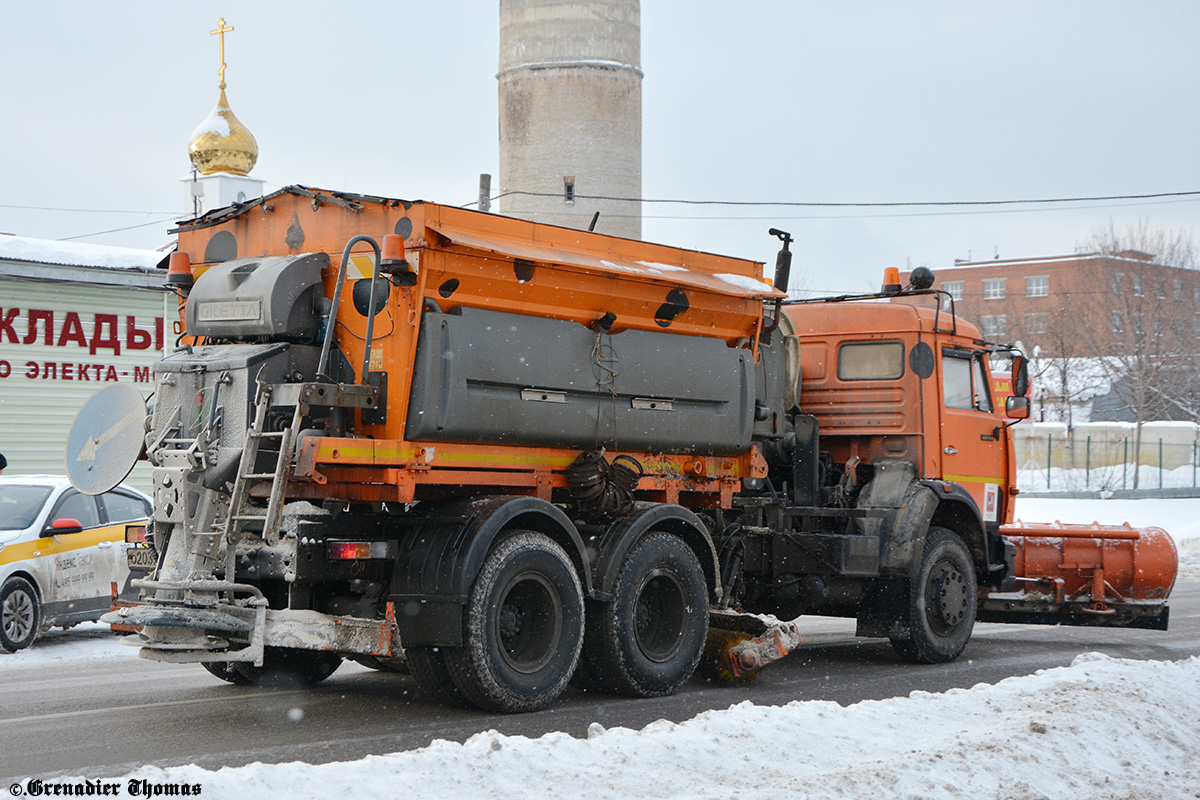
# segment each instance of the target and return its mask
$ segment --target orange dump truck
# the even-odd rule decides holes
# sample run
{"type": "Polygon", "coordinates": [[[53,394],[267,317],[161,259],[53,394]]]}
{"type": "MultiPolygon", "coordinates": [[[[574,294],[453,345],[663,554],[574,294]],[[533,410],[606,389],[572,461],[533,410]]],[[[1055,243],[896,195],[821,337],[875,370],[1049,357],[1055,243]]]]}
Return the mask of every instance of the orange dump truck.
{"type": "MultiPolygon", "coordinates": [[[[427,694],[448,703],[507,712],[543,708],[571,683],[630,696],[668,695],[692,675],[707,648],[721,674],[743,675],[796,647],[797,625],[761,621],[813,613],[858,617],[860,634],[889,637],[902,657],[919,662],[949,661],[962,652],[978,617],[1164,627],[1175,561],[1171,540],[1125,529],[1011,531],[1015,465],[1003,411],[991,406],[986,361],[1000,350],[950,313],[879,301],[932,294],[924,284],[879,295],[791,305],[761,275],[762,264],[439,206],[294,187],[183,223],[168,277],[182,301],[178,349],[158,362],[154,412],[145,418],[143,400],[116,388],[80,413],[87,448],[67,456],[73,477],[88,491],[101,491],[140,452],[154,464],[155,508],[140,602],[110,613],[109,622],[133,627],[144,658],[199,663],[228,682],[320,681],[348,657],[380,669],[409,670],[427,694]],[[1093,549],[1070,563],[1047,555],[1079,540],[1093,549]]],[[[1028,413],[1019,355],[1009,415],[1028,413]]],[[[774,285],[786,286],[790,236],[783,238],[774,285]]]]}

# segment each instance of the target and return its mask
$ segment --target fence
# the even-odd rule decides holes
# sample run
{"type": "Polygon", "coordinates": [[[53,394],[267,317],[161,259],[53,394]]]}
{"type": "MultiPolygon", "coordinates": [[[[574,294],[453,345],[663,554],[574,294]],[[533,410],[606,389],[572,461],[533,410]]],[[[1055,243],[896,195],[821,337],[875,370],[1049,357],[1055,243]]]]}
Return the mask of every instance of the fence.
{"type": "Polygon", "coordinates": [[[1084,423],[1068,431],[1065,425],[1057,423],[1023,423],[1013,428],[1018,466],[1018,487],[1024,491],[1103,491],[1188,488],[1200,486],[1200,425],[1183,422],[1149,422],[1142,425],[1140,453],[1135,457],[1136,428],[1132,423],[1084,423]]]}

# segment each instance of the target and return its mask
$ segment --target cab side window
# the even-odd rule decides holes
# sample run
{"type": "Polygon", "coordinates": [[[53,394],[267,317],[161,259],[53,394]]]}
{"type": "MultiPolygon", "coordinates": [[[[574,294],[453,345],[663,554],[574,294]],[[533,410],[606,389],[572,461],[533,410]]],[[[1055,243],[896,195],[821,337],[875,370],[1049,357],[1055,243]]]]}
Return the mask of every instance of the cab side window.
{"type": "Polygon", "coordinates": [[[974,408],[972,393],[971,371],[972,361],[968,358],[946,353],[943,358],[943,385],[945,405],[950,408],[963,409],[969,410],[974,408]]]}
{"type": "Polygon", "coordinates": [[[115,491],[111,491],[100,496],[108,523],[115,523],[126,522],[143,519],[149,516],[149,510],[143,499],[115,491]]]}
{"type": "Polygon", "coordinates": [[[59,518],[72,518],[78,520],[84,528],[98,527],[101,523],[98,511],[94,497],[73,492],[60,501],[50,519],[50,523],[59,518]]]}
{"type": "Polygon", "coordinates": [[[981,411],[991,413],[993,409],[989,390],[988,371],[985,367],[982,356],[958,351],[944,351],[943,356],[943,388],[945,405],[950,408],[981,411]]]}
{"type": "Polygon", "coordinates": [[[975,406],[978,410],[991,413],[993,409],[990,394],[989,370],[986,366],[983,356],[979,355],[973,359],[974,399],[975,406]]]}

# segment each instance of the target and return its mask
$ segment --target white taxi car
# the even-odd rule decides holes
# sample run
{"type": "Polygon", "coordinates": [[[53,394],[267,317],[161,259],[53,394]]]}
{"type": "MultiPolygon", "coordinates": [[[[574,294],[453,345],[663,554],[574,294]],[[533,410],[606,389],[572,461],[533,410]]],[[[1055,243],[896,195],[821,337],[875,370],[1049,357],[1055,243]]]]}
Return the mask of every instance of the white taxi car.
{"type": "Polygon", "coordinates": [[[151,512],[151,500],[139,491],[123,485],[95,497],[75,491],[66,477],[46,475],[0,477],[0,654],[28,647],[42,631],[57,625],[66,627],[81,622],[95,620],[110,609],[113,582],[121,593],[131,597],[129,562],[126,551],[144,541],[146,521],[151,512]]]}

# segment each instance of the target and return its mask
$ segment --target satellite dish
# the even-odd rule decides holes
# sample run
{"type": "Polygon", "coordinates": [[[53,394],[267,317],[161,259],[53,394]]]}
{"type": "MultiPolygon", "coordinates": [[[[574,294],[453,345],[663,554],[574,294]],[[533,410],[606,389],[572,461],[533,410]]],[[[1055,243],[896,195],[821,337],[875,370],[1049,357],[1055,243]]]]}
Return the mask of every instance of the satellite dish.
{"type": "Polygon", "coordinates": [[[115,383],[93,394],[77,414],[68,436],[66,452],[66,469],[72,485],[83,494],[97,495],[113,489],[127,477],[142,454],[144,447],[145,422],[147,415],[146,404],[140,392],[128,384],[115,383]]]}

